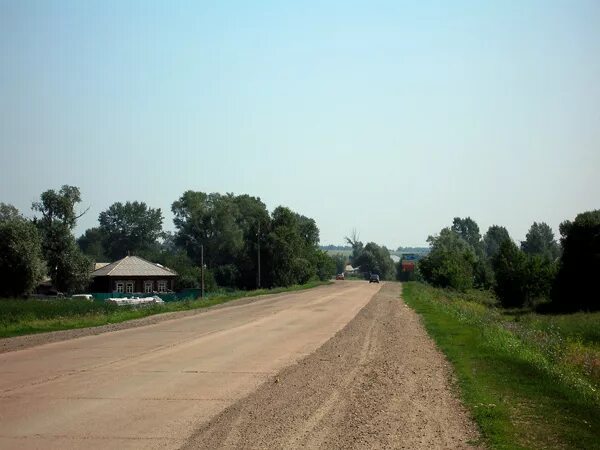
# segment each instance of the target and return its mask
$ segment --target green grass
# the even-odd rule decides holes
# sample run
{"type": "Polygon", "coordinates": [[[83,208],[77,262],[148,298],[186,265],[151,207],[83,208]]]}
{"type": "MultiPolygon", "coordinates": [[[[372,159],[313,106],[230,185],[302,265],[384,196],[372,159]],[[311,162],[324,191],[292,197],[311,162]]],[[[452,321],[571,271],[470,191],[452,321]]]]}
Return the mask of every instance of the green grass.
{"type": "MultiPolygon", "coordinates": [[[[581,361],[573,361],[567,357],[573,350],[573,342],[579,342],[579,350],[590,350],[580,341],[572,341],[571,336],[581,336],[575,316],[531,317],[525,320],[514,321],[480,299],[429,287],[418,283],[404,283],[404,298],[408,305],[420,314],[428,331],[454,367],[461,396],[481,429],[484,443],[493,448],[600,448],[600,399],[598,381],[580,365],[581,361]],[[558,332],[555,324],[562,325],[558,332]]],[[[583,330],[591,329],[593,320],[598,326],[598,315],[582,318],[583,330]]]]}
{"type": "Polygon", "coordinates": [[[556,332],[566,338],[581,342],[585,345],[591,345],[600,348],[600,312],[588,313],[583,313],[579,313],[559,315],[552,314],[552,315],[529,314],[519,317],[520,321],[525,323],[529,326],[536,329],[547,332],[556,332]]]}
{"type": "Polygon", "coordinates": [[[285,288],[264,289],[248,291],[217,292],[204,299],[174,302],[139,308],[112,305],[102,301],[89,301],[67,299],[43,300],[0,299],[0,338],[55,331],[91,327],[121,322],[167,312],[181,311],[208,307],[223,303],[240,298],[302,290],[331,283],[314,281],[303,285],[298,285],[285,288]]]}

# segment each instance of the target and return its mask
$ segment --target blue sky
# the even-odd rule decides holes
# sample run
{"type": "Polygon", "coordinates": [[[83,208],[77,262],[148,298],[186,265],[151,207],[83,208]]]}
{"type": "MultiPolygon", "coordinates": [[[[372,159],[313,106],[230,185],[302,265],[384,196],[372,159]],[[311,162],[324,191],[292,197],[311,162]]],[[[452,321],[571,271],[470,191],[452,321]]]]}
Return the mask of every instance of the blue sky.
{"type": "Polygon", "coordinates": [[[186,190],[245,193],[260,197],[270,209],[282,204],[317,220],[323,244],[338,243],[355,228],[363,239],[391,246],[418,245],[457,216],[472,216],[484,231],[491,224],[505,225],[515,240],[523,239],[532,221],[546,221],[557,231],[558,223],[583,211],[600,207],[600,3],[596,1],[400,2],[241,2],[0,1],[0,201],[13,204],[26,212],[42,191],[68,184],[79,186],[90,212],[80,220],[77,233],[97,224],[97,214],[116,201],[139,200],[164,210],[166,229],[172,228],[170,204],[186,190]]]}

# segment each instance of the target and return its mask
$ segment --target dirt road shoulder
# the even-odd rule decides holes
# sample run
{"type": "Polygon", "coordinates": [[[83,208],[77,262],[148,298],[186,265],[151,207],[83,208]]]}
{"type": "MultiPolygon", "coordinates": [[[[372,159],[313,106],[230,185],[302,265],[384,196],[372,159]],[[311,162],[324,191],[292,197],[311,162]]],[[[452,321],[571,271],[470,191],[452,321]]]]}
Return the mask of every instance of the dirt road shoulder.
{"type": "Polygon", "coordinates": [[[418,316],[400,300],[401,284],[387,283],[347,326],[314,353],[288,368],[249,396],[233,405],[207,423],[200,426],[183,448],[471,448],[479,437],[476,427],[453,392],[450,366],[423,329],[418,316]]]}

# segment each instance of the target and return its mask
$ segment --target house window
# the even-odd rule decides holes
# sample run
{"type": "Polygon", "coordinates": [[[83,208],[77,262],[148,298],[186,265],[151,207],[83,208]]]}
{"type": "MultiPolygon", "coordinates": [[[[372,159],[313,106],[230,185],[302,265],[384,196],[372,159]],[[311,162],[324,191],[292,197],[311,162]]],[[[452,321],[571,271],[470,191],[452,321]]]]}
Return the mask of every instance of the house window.
{"type": "Polygon", "coordinates": [[[123,293],[124,291],[124,283],[122,282],[117,282],[116,285],[116,292],[119,293],[123,293]]]}
{"type": "Polygon", "coordinates": [[[134,282],[127,282],[126,285],[126,293],[133,293],[134,291],[134,282]]]}
{"type": "Polygon", "coordinates": [[[145,281],[144,284],[144,292],[147,293],[152,293],[153,291],[153,281],[145,281]]]}
{"type": "Polygon", "coordinates": [[[158,286],[158,292],[166,292],[167,290],[167,284],[166,280],[160,280],[157,282],[158,286]]]}

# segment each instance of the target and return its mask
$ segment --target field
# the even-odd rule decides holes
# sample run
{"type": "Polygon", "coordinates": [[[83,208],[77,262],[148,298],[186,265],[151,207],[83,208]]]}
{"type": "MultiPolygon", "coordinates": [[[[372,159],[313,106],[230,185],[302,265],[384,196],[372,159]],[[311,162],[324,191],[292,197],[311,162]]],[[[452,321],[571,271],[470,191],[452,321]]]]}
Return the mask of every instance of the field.
{"type": "Polygon", "coordinates": [[[352,254],[352,250],[325,250],[328,255],[333,256],[337,255],[341,255],[347,258],[349,258],[352,254]]]}
{"type": "Polygon", "coordinates": [[[0,338],[45,332],[89,327],[121,322],[161,313],[203,308],[240,298],[312,288],[330,282],[310,282],[303,285],[285,288],[267,289],[248,291],[224,291],[212,293],[204,299],[187,301],[171,302],[144,308],[120,307],[101,301],[88,301],[67,299],[49,300],[0,299],[0,338]]]}
{"type": "Polygon", "coordinates": [[[493,306],[494,300],[486,293],[457,294],[412,282],[404,284],[404,300],[420,314],[428,331],[454,366],[461,397],[480,427],[486,444],[494,448],[600,448],[600,364],[599,337],[600,313],[551,316],[543,316],[535,314],[504,314],[493,306]]]}

